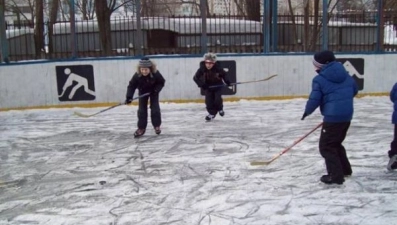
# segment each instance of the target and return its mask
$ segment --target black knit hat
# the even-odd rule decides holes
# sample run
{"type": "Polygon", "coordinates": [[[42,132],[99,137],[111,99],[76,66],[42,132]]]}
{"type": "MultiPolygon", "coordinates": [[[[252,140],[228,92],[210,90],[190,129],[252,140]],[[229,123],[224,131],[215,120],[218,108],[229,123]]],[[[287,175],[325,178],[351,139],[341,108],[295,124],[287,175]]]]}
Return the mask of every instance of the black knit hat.
{"type": "Polygon", "coordinates": [[[143,58],[139,61],[139,67],[144,68],[148,68],[152,67],[153,64],[152,63],[149,58],[145,57],[143,58]]]}
{"type": "Polygon", "coordinates": [[[331,51],[326,50],[324,51],[318,52],[314,54],[313,63],[313,65],[319,68],[320,68],[327,64],[336,60],[334,53],[331,51]]]}

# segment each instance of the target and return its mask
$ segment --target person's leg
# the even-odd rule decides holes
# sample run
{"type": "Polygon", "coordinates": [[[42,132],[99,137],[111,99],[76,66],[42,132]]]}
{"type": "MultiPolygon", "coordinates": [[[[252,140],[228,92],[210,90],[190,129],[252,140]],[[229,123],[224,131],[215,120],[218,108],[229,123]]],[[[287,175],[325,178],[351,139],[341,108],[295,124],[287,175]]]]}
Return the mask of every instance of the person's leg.
{"type": "Polygon", "coordinates": [[[388,170],[393,170],[397,169],[397,126],[395,123],[394,128],[394,136],[393,140],[390,145],[390,151],[388,153],[390,159],[388,164],[387,167],[388,170]]]}
{"type": "Polygon", "coordinates": [[[206,90],[205,101],[207,112],[214,117],[215,117],[217,113],[217,109],[215,107],[215,93],[212,91],[206,90]]]}
{"type": "Polygon", "coordinates": [[[148,105],[147,107],[149,96],[144,96],[146,97],[139,98],[139,102],[138,115],[138,124],[137,122],[138,129],[146,129],[147,125],[148,109],[148,105]]]}
{"type": "Polygon", "coordinates": [[[339,133],[341,132],[340,127],[335,123],[330,123],[324,122],[323,125],[320,137],[319,146],[320,153],[325,160],[326,168],[329,175],[322,176],[321,181],[325,183],[335,183],[342,184],[344,181],[344,177],[340,160],[338,154],[338,150],[340,147],[340,143],[338,139],[339,133]]]}
{"type": "Polygon", "coordinates": [[[346,137],[348,130],[350,126],[350,122],[345,122],[347,123],[342,123],[337,126],[340,126],[341,131],[338,138],[340,140],[336,140],[340,143],[339,151],[338,149],[338,155],[341,163],[343,174],[346,176],[348,176],[352,174],[352,170],[351,165],[349,161],[347,156],[346,151],[342,143],[346,137]]]}
{"type": "Polygon", "coordinates": [[[395,155],[397,155],[397,125],[394,125],[394,137],[390,145],[390,151],[388,151],[388,154],[389,158],[390,158],[395,155]]]}
{"type": "Polygon", "coordinates": [[[215,92],[214,93],[214,107],[221,116],[224,116],[223,106],[222,89],[219,90],[215,92]]]}
{"type": "Polygon", "coordinates": [[[150,95],[150,101],[151,117],[151,121],[156,133],[158,134],[161,132],[160,127],[162,122],[161,117],[161,112],[159,102],[159,97],[158,93],[156,93],[150,95]]]}

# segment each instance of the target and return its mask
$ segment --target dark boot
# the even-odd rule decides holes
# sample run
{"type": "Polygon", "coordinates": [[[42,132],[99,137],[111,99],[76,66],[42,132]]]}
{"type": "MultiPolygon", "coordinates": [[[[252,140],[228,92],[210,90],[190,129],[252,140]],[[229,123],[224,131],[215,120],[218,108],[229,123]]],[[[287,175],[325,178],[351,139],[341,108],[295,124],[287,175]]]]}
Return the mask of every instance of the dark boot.
{"type": "Polygon", "coordinates": [[[387,168],[389,171],[396,170],[397,168],[397,155],[395,155],[391,157],[387,166],[387,168]]]}
{"type": "Polygon", "coordinates": [[[161,130],[159,126],[154,128],[155,129],[155,133],[159,135],[161,132],[161,130]]]}
{"type": "Polygon", "coordinates": [[[134,137],[138,137],[142,136],[145,132],[147,130],[143,129],[137,129],[134,134],[134,137]]]}
{"type": "Polygon", "coordinates": [[[210,121],[214,119],[215,117],[216,116],[210,114],[206,116],[205,119],[206,121],[210,121]]]}
{"type": "Polygon", "coordinates": [[[343,176],[342,178],[334,178],[330,175],[323,175],[320,179],[320,181],[326,184],[339,184],[339,185],[343,184],[344,180],[343,176]]]}

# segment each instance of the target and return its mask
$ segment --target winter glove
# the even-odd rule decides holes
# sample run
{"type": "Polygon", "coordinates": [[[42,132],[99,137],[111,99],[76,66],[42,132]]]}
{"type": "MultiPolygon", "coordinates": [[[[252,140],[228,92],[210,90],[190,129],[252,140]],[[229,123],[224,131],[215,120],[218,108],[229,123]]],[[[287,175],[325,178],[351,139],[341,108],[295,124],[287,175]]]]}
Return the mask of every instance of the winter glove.
{"type": "Polygon", "coordinates": [[[307,118],[308,114],[305,112],[302,117],[301,120],[304,120],[306,116],[307,118]]]}
{"type": "Polygon", "coordinates": [[[125,101],[125,104],[130,104],[132,102],[132,98],[131,97],[127,97],[125,101]]]}
{"type": "Polygon", "coordinates": [[[205,90],[207,90],[209,88],[208,84],[204,84],[200,86],[202,87],[201,88],[205,90]]]}
{"type": "Polygon", "coordinates": [[[225,81],[225,82],[227,86],[231,86],[231,82],[229,81],[225,81]]]}

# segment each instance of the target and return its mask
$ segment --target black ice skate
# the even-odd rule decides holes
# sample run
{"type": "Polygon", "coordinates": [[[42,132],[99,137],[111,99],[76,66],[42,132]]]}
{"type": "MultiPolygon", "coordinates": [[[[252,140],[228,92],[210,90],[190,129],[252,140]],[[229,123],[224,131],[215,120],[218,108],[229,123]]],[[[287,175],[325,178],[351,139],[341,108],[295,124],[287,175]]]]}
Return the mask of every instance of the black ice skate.
{"type": "Polygon", "coordinates": [[[144,134],[146,130],[144,129],[137,129],[134,134],[134,137],[139,137],[143,135],[144,135],[144,134]]]}
{"type": "Polygon", "coordinates": [[[207,122],[212,121],[215,117],[216,116],[210,114],[206,116],[205,119],[207,122]]]}
{"type": "Polygon", "coordinates": [[[320,179],[320,181],[326,184],[338,184],[340,185],[344,183],[344,179],[343,177],[338,179],[334,178],[330,175],[323,175],[320,179]]]}
{"type": "Polygon", "coordinates": [[[159,135],[161,132],[161,130],[159,126],[154,128],[156,134],[159,135]]]}
{"type": "Polygon", "coordinates": [[[395,155],[391,157],[387,166],[387,168],[389,171],[396,170],[397,168],[397,155],[395,155]]]}

